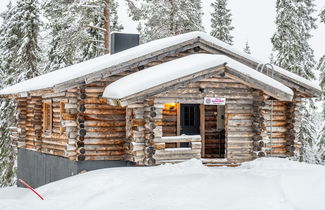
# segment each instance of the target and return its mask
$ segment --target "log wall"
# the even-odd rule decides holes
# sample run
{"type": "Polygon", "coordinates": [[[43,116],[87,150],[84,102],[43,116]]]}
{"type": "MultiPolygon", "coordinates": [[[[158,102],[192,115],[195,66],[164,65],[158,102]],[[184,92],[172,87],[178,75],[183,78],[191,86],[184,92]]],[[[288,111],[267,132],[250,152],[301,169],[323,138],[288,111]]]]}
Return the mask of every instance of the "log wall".
{"type": "Polygon", "coordinates": [[[169,109],[165,107],[164,107],[163,111],[162,124],[162,128],[163,136],[176,136],[177,134],[177,106],[175,105],[176,106],[172,109],[169,109]]]}
{"type": "MultiPolygon", "coordinates": [[[[177,109],[171,110],[164,109],[164,103],[192,103],[203,104],[203,97],[224,97],[228,100],[225,107],[226,113],[225,119],[226,135],[225,149],[227,160],[234,162],[243,162],[268,154],[275,156],[283,156],[292,155],[298,143],[295,139],[296,129],[299,124],[299,117],[296,113],[300,105],[300,98],[296,97],[292,103],[273,101],[273,106],[272,114],[270,114],[270,98],[255,90],[232,79],[222,76],[216,76],[193,83],[180,88],[162,93],[154,97],[154,101],[131,105],[126,108],[118,108],[107,105],[107,100],[101,97],[105,87],[112,82],[136,71],[194,53],[207,53],[199,48],[188,50],[156,59],[118,75],[111,76],[101,81],[88,84],[59,93],[50,93],[44,94],[40,97],[18,98],[17,103],[18,117],[17,129],[13,129],[15,138],[19,147],[65,157],[74,160],[130,160],[141,165],[145,164],[150,165],[154,164],[152,158],[158,163],[179,161],[193,157],[201,158],[202,139],[193,141],[188,139],[180,139],[176,142],[166,141],[166,137],[172,137],[177,135],[177,109]],[[53,121],[51,133],[44,133],[42,126],[42,103],[46,100],[51,100],[53,121]],[[186,141],[191,143],[189,148],[172,150],[167,147],[178,147],[177,142],[186,141]],[[270,150],[268,140],[272,134],[272,150],[270,150]],[[155,116],[148,116],[148,112],[154,112],[155,116]],[[272,115],[272,133],[270,127],[272,115]]],[[[206,128],[214,126],[214,122],[206,120],[206,128]]],[[[209,133],[205,132],[206,140],[209,140],[209,133]]],[[[209,112],[209,107],[204,111],[209,112]]]]}
{"type": "Polygon", "coordinates": [[[119,76],[108,78],[106,81],[96,82],[80,87],[80,93],[78,103],[78,149],[77,147],[78,160],[124,160],[125,156],[124,147],[126,135],[126,109],[122,107],[115,107],[108,105],[107,100],[101,97],[106,86],[111,82],[121,77],[119,76]]]}
{"type": "MultiPolygon", "coordinates": [[[[236,162],[240,162],[250,160],[254,158],[253,151],[253,143],[252,139],[255,134],[252,127],[253,119],[253,89],[232,79],[216,75],[216,76],[196,82],[172,91],[168,91],[160,94],[155,97],[155,103],[194,103],[203,104],[203,97],[225,97],[227,100],[225,110],[226,144],[225,142],[226,157],[229,161],[236,162]]],[[[206,125],[209,127],[211,123],[210,122],[206,125]]]]}
{"type": "Polygon", "coordinates": [[[57,93],[53,93],[50,91],[41,91],[32,93],[33,97],[21,98],[17,98],[17,128],[12,128],[12,138],[19,147],[54,155],[66,157],[72,160],[125,160],[129,149],[125,144],[126,134],[126,109],[114,107],[107,105],[107,100],[102,98],[101,96],[105,87],[120,78],[137,71],[195,53],[205,53],[207,52],[199,48],[194,49],[198,44],[194,44],[177,50],[171,53],[164,53],[162,56],[151,58],[147,61],[142,61],[140,66],[134,66],[124,72],[117,75],[112,75],[106,74],[107,78],[77,88],[73,88],[57,93]],[[43,132],[43,101],[51,102],[52,127],[51,131],[43,132]]]}

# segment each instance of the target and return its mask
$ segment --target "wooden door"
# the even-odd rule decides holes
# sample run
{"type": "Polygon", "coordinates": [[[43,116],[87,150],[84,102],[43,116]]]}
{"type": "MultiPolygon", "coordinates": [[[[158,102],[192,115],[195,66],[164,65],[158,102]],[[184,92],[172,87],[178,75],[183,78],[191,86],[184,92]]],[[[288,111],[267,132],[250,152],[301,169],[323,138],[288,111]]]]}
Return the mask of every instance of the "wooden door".
{"type": "Polygon", "coordinates": [[[205,138],[203,148],[204,146],[204,153],[203,153],[205,158],[224,158],[225,156],[225,132],[224,125],[225,119],[224,106],[208,105],[204,107],[204,121],[205,125],[204,134],[205,138]]]}

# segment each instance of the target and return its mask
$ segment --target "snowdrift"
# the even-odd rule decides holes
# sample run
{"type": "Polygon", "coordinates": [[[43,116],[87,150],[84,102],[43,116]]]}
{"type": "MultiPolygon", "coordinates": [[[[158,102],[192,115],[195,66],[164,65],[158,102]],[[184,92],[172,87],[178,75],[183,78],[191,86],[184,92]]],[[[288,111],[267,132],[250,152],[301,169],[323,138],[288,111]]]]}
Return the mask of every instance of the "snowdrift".
{"type": "Polygon", "coordinates": [[[0,210],[7,210],[45,210],[79,210],[83,209],[96,210],[110,209],[155,210],[174,210],[215,209],[232,210],[237,209],[246,210],[289,210],[293,209],[300,210],[310,209],[315,210],[323,210],[325,205],[325,167],[291,161],[286,159],[265,158],[246,163],[236,168],[217,167],[211,168],[203,166],[199,160],[192,160],[174,165],[166,165],[154,167],[143,167],[104,169],[86,173],[72,177],[40,187],[36,190],[46,199],[41,201],[37,196],[25,189],[13,188],[6,188],[0,189],[0,210]]]}

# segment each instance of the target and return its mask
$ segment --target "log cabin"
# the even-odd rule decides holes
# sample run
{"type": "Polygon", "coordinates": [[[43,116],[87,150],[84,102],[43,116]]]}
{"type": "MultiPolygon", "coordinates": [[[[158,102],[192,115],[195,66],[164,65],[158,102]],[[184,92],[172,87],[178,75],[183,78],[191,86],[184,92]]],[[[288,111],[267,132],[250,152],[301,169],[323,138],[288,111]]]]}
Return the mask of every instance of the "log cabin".
{"type": "Polygon", "coordinates": [[[106,55],[48,73],[6,88],[0,91],[0,97],[15,99],[17,107],[17,126],[11,129],[12,142],[18,149],[18,177],[28,181],[33,186],[39,186],[87,170],[119,166],[147,166],[179,162],[194,158],[201,159],[206,165],[225,165],[232,166],[261,157],[288,157],[298,153],[301,144],[296,137],[301,121],[300,108],[304,99],[318,97],[321,93],[320,88],[312,82],[277,66],[265,63],[203,32],[191,32],[138,45],[137,35],[114,34],[114,39],[125,44],[111,43],[114,49],[110,55],[106,55]]]}

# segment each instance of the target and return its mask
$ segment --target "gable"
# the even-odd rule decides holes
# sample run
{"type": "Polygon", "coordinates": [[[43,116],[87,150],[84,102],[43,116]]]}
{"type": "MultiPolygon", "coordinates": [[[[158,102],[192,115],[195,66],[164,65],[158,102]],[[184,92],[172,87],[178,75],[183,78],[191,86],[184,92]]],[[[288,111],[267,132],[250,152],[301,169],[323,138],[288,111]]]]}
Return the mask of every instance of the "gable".
{"type": "Polygon", "coordinates": [[[153,96],[170,89],[175,89],[181,86],[210,77],[216,74],[222,74],[250,87],[264,91],[267,94],[279,100],[290,101],[293,97],[293,91],[289,88],[277,81],[234,60],[222,55],[200,54],[194,54],[146,69],[142,71],[131,74],[118,80],[107,86],[102,96],[112,100],[112,105],[114,100],[118,100],[123,105],[142,101],[147,98],[153,96]]]}

